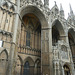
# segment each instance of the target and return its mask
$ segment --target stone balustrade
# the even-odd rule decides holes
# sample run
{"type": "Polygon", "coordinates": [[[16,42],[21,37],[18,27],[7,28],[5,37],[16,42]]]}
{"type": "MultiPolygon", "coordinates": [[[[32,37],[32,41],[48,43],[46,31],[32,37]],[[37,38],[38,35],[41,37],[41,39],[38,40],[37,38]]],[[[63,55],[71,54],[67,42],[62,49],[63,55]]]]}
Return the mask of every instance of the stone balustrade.
{"type": "Polygon", "coordinates": [[[21,46],[18,48],[18,53],[21,53],[30,55],[39,56],[40,58],[41,54],[41,50],[31,49],[33,48],[21,46]]]}

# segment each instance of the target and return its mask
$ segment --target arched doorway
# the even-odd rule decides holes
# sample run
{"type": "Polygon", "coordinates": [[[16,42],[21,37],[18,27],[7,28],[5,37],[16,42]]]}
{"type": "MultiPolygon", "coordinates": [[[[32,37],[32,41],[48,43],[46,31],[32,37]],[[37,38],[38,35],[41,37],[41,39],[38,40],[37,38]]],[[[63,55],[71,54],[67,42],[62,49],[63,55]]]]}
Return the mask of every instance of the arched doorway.
{"type": "Polygon", "coordinates": [[[37,65],[37,75],[41,75],[41,62],[38,62],[37,65]]]}
{"type": "Polygon", "coordinates": [[[23,75],[34,75],[34,62],[32,58],[31,57],[27,57],[25,60],[25,62],[23,68],[23,75]]]}
{"type": "Polygon", "coordinates": [[[71,51],[74,64],[74,68],[75,66],[75,33],[73,29],[71,29],[73,28],[69,29],[68,34],[69,43],[71,51]]]}
{"type": "Polygon", "coordinates": [[[64,74],[67,75],[71,75],[70,72],[70,68],[66,65],[62,66],[64,67],[64,74]]]}
{"type": "Polygon", "coordinates": [[[37,59],[35,62],[35,73],[34,71],[35,75],[41,75],[41,63],[40,59],[37,59]]]}
{"type": "Polygon", "coordinates": [[[24,72],[23,70],[23,75],[31,75],[30,72],[30,66],[28,61],[26,61],[24,65],[24,70],[23,68],[24,72]]]}
{"type": "Polygon", "coordinates": [[[59,41],[57,40],[64,40],[65,42],[65,38],[62,36],[65,36],[65,33],[61,23],[60,24],[59,20],[55,20],[52,25],[52,45],[57,45],[55,44],[59,41]]]}

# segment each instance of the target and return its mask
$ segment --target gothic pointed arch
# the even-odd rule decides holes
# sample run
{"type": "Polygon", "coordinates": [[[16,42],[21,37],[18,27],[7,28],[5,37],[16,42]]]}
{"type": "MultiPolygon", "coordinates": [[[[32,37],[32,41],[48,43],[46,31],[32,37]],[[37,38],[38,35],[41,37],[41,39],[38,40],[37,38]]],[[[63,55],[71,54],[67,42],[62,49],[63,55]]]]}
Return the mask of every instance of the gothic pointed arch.
{"type": "Polygon", "coordinates": [[[61,23],[57,18],[54,22],[53,20],[52,27],[52,43],[54,44],[58,42],[58,40],[64,40],[65,42],[64,38],[61,37],[65,36],[65,32],[61,23]]]}
{"type": "MultiPolygon", "coordinates": [[[[20,34],[21,38],[19,38],[23,41],[20,41],[21,45],[20,43],[20,52],[33,56],[37,56],[41,57],[41,30],[46,29],[44,28],[48,28],[48,24],[47,19],[45,14],[44,16],[44,12],[41,12],[43,11],[39,9],[41,8],[39,8],[35,5],[36,6],[32,5],[29,5],[25,6],[20,9],[20,13],[21,25],[21,36],[20,34]],[[23,39],[22,38],[22,37],[26,37],[23,39]]],[[[25,59],[24,65],[23,72],[24,75],[27,71],[29,75],[30,72],[30,75],[34,75],[34,67],[35,67],[34,63],[29,56],[26,61],[25,59]],[[26,71],[25,69],[26,67],[26,71]],[[29,61],[30,60],[32,61],[29,61]]],[[[41,72],[40,67],[41,69],[41,67],[40,63],[38,63],[39,67],[38,67],[41,72]]],[[[40,74],[39,72],[38,74],[40,74]]]]}
{"type": "Polygon", "coordinates": [[[75,37],[74,39],[75,35],[75,32],[73,28],[69,28],[68,33],[70,33],[72,35],[73,41],[75,41],[75,37]]]}
{"type": "Polygon", "coordinates": [[[37,60],[36,58],[35,64],[36,72],[34,72],[38,75],[41,75],[41,66],[40,68],[41,64],[41,60],[38,58],[37,60]]]}
{"type": "Polygon", "coordinates": [[[6,59],[8,59],[8,53],[6,49],[5,49],[1,51],[0,56],[2,53],[6,53],[5,54],[6,59]]]}
{"type": "Polygon", "coordinates": [[[14,5],[11,5],[10,8],[10,10],[15,11],[15,9],[14,5]]]}
{"type": "Polygon", "coordinates": [[[28,75],[33,75],[34,73],[34,62],[32,58],[31,57],[27,57],[24,62],[23,73],[23,75],[27,74],[28,75]]]}
{"type": "Polygon", "coordinates": [[[21,19],[25,14],[29,13],[33,13],[37,18],[38,16],[38,18],[40,22],[42,27],[47,26],[48,26],[48,24],[44,14],[37,6],[29,5],[27,6],[25,6],[20,9],[20,11],[21,19]]]}
{"type": "Polygon", "coordinates": [[[71,68],[69,64],[67,63],[63,65],[64,70],[64,74],[67,75],[71,75],[71,68]]]}
{"type": "Polygon", "coordinates": [[[7,2],[4,2],[2,6],[6,8],[10,7],[9,6],[7,2]]]}
{"type": "Polygon", "coordinates": [[[52,15],[56,15],[59,14],[59,9],[55,1],[55,5],[52,7],[51,12],[52,15]]]}
{"type": "Polygon", "coordinates": [[[6,75],[5,74],[7,73],[8,61],[8,54],[6,50],[3,50],[0,54],[0,74],[6,75]]]}
{"type": "Polygon", "coordinates": [[[75,66],[75,30],[74,32],[73,28],[71,28],[68,30],[68,34],[69,44],[71,51],[74,64],[75,66]]]}
{"type": "Polygon", "coordinates": [[[26,57],[23,64],[25,64],[26,61],[29,61],[29,64],[33,66],[34,66],[34,62],[33,58],[32,58],[28,56],[29,57],[26,57]]]}
{"type": "Polygon", "coordinates": [[[23,61],[21,57],[20,56],[19,54],[17,58],[16,69],[15,74],[21,75],[22,73],[22,69],[23,61]]]}

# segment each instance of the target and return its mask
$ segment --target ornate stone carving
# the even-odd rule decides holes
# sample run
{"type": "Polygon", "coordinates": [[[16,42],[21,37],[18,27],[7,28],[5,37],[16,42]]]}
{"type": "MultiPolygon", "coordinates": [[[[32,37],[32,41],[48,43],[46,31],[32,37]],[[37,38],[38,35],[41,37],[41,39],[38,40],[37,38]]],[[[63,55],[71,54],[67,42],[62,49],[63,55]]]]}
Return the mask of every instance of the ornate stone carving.
{"type": "Polygon", "coordinates": [[[3,31],[5,30],[0,30],[0,33],[4,34],[2,35],[7,35],[12,37],[13,34],[11,32],[3,31]]]}
{"type": "Polygon", "coordinates": [[[44,6],[41,0],[36,0],[38,1],[34,0],[35,1],[31,0],[22,0],[20,4],[21,9],[23,6],[27,6],[30,5],[38,7],[42,12],[45,16],[47,20],[48,20],[50,13],[50,9],[45,7],[44,6]]]}

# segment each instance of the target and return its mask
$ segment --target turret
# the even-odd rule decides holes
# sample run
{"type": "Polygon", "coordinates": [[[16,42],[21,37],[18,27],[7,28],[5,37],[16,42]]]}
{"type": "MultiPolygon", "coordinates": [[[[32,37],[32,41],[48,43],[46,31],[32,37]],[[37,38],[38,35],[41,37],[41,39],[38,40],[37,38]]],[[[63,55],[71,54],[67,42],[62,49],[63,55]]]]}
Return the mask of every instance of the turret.
{"type": "Polygon", "coordinates": [[[60,14],[63,18],[64,16],[64,11],[61,3],[60,6],[60,14]]]}
{"type": "Polygon", "coordinates": [[[71,5],[72,4],[69,4],[70,8],[70,15],[74,15],[71,5]]]}
{"type": "Polygon", "coordinates": [[[44,5],[45,7],[49,7],[49,0],[44,0],[44,5]]]}

